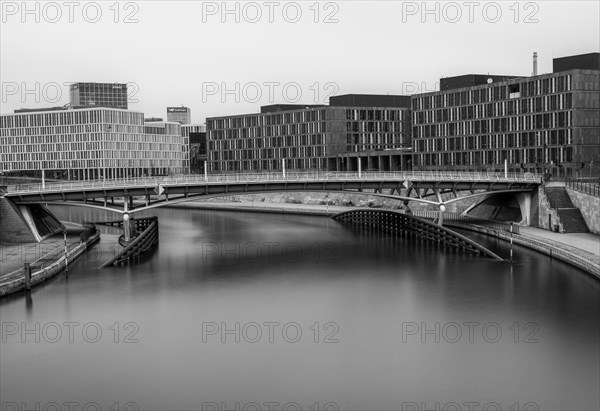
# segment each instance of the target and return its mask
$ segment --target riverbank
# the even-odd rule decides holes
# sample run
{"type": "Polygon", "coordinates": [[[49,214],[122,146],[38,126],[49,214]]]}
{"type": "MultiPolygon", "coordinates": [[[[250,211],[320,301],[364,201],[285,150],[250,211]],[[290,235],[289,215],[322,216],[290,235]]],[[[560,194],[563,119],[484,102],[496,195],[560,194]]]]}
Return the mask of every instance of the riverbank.
{"type": "MultiPolygon", "coordinates": [[[[512,234],[512,243],[532,249],[572,265],[586,272],[600,281],[600,237],[593,234],[574,233],[570,234],[562,233],[556,233],[536,227],[520,227],[520,234],[512,234]]],[[[494,237],[507,242],[511,242],[511,233],[486,227],[449,221],[444,225],[464,229],[494,237]]]]}
{"type": "Polygon", "coordinates": [[[0,297],[18,292],[27,289],[24,266],[25,262],[30,264],[31,274],[29,287],[33,287],[53,277],[77,260],[85,251],[100,240],[100,232],[97,231],[85,241],[81,241],[79,234],[85,229],[79,225],[66,223],[65,225],[69,232],[67,239],[67,251],[65,255],[65,247],[64,238],[56,236],[41,243],[11,244],[1,244],[2,266],[0,273],[0,297]]]}
{"type": "MultiPolygon", "coordinates": [[[[566,234],[556,233],[534,227],[520,227],[520,234],[513,234],[513,243],[532,249],[572,265],[600,280],[600,237],[593,234],[566,234]]],[[[243,202],[192,201],[168,206],[167,207],[173,208],[267,213],[330,216],[353,209],[355,207],[309,204],[269,203],[263,202],[243,202]]],[[[509,242],[511,238],[510,233],[482,226],[446,221],[445,226],[461,228],[484,234],[509,242]]]]}

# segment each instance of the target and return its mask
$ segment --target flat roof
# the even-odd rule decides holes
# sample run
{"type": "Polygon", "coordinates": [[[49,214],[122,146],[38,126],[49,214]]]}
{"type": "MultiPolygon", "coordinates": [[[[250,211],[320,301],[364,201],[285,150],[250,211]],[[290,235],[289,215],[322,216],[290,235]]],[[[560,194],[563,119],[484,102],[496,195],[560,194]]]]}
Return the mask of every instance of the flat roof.
{"type": "Polygon", "coordinates": [[[144,114],[143,112],[126,109],[113,108],[109,107],[87,107],[85,108],[70,108],[63,110],[53,110],[35,109],[31,109],[32,111],[23,112],[17,113],[4,113],[0,115],[4,116],[13,115],[18,115],[41,114],[71,112],[83,111],[102,110],[108,110],[124,112],[132,113],[137,114],[144,114]]]}
{"type": "Polygon", "coordinates": [[[446,93],[455,92],[461,90],[480,89],[494,86],[515,84],[527,81],[533,81],[540,79],[552,77],[568,73],[575,73],[579,72],[584,73],[599,73],[598,70],[573,69],[565,71],[545,73],[536,76],[526,77],[517,77],[500,81],[494,82],[490,84],[482,84],[462,87],[454,89],[442,90],[411,95],[411,97],[416,98],[423,96],[427,96],[446,93]]]}

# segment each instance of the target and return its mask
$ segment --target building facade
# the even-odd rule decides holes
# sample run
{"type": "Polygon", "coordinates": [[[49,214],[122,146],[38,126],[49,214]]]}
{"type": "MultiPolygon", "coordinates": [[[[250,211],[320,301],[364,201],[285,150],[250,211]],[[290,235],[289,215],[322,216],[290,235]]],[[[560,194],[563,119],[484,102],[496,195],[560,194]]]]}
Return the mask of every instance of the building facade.
{"type": "Polygon", "coordinates": [[[190,164],[190,172],[193,174],[204,173],[204,167],[207,160],[207,143],[206,126],[197,124],[181,125],[182,135],[187,138],[189,142],[190,164]]]}
{"type": "Polygon", "coordinates": [[[45,112],[34,112],[0,115],[0,163],[2,172],[47,171],[46,176],[51,178],[76,180],[89,179],[133,177],[137,176],[179,174],[189,172],[189,142],[187,137],[182,136],[181,125],[174,123],[144,123],[143,113],[107,108],[95,108],[45,112]]]}
{"type": "Polygon", "coordinates": [[[70,85],[70,105],[75,108],[80,107],[101,107],[123,109],[128,109],[128,91],[127,84],[119,83],[93,83],[79,82],[70,85]]]}
{"type": "Polygon", "coordinates": [[[176,122],[182,124],[191,124],[191,111],[189,108],[181,106],[183,107],[167,107],[167,121],[172,122],[176,122]]]}
{"type": "Polygon", "coordinates": [[[534,171],[566,176],[598,175],[600,132],[600,70],[573,69],[525,78],[515,78],[468,87],[451,88],[437,92],[415,95],[412,99],[413,145],[414,149],[413,168],[419,170],[503,170],[506,159],[510,171],[534,171]]]}
{"type": "MultiPolygon", "coordinates": [[[[329,106],[277,105],[261,107],[261,113],[211,118],[207,118],[208,164],[210,172],[262,171],[281,170],[284,166],[288,170],[358,170],[358,157],[348,154],[366,151],[394,150],[410,146],[410,110],[407,106],[410,100],[404,99],[404,105],[386,107],[384,102],[381,106],[354,106],[345,99],[337,100],[333,97],[329,106]]],[[[360,101],[360,95],[355,97],[353,101],[360,101]]]]}

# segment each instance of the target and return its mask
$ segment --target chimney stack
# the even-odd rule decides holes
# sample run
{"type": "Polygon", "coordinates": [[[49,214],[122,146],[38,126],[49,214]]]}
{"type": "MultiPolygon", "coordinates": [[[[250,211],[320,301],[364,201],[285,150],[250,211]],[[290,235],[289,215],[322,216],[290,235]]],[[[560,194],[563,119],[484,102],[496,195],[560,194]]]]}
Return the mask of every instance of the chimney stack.
{"type": "Polygon", "coordinates": [[[533,55],[533,76],[537,76],[538,74],[538,66],[537,61],[538,57],[537,52],[534,52],[533,55]]]}

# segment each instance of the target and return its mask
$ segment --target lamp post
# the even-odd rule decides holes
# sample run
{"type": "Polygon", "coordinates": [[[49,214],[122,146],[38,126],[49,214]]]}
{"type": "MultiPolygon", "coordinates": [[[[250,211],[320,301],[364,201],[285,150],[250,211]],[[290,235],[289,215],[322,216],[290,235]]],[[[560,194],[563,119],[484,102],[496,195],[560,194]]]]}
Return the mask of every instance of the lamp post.
{"type": "Polygon", "coordinates": [[[442,226],[443,224],[443,214],[446,209],[445,205],[444,204],[440,204],[439,207],[439,212],[438,225],[442,226]]]}

